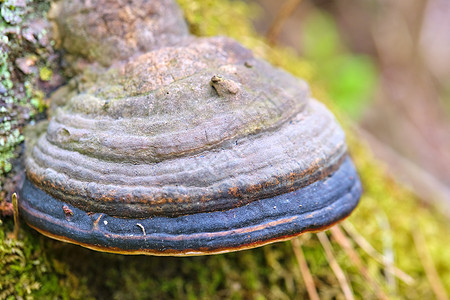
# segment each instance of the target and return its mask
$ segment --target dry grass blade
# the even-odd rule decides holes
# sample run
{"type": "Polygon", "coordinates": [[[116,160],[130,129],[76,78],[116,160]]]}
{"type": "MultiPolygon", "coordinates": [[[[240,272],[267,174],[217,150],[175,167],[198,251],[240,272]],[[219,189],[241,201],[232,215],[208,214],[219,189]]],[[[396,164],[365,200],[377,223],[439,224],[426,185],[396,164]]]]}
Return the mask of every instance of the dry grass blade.
{"type": "Polygon", "coordinates": [[[17,241],[19,234],[19,225],[20,227],[19,220],[19,215],[18,204],[17,195],[15,192],[12,196],[13,211],[14,223],[14,237],[17,241]]]}
{"type": "Polygon", "coordinates": [[[300,270],[306,286],[308,294],[311,300],[318,300],[320,299],[315,286],[312,276],[310,272],[306,261],[298,238],[294,238],[296,239],[291,240],[291,243],[293,250],[298,262],[300,270]]]}
{"type": "Polygon", "coordinates": [[[438,300],[447,300],[448,298],[444,287],[442,283],[432,260],[431,256],[426,247],[426,242],[424,237],[420,231],[419,226],[411,226],[414,243],[416,247],[419,258],[424,268],[425,273],[428,280],[435,295],[438,300]]]}
{"type": "MultiPolygon", "coordinates": [[[[372,245],[361,235],[357,231],[350,222],[346,221],[341,223],[345,230],[356,243],[362,249],[377,262],[384,265],[388,263],[388,260],[385,259],[385,257],[372,247],[372,245]]],[[[401,280],[405,283],[409,285],[414,284],[414,279],[410,276],[395,266],[390,264],[389,268],[385,268],[389,271],[392,271],[394,276],[401,280]]]]}
{"type": "Polygon", "coordinates": [[[287,0],[283,5],[277,15],[275,19],[272,23],[266,35],[267,40],[271,44],[275,44],[276,41],[283,25],[286,20],[291,16],[295,9],[301,2],[303,0],[287,0]]]}
{"type": "Polygon", "coordinates": [[[376,219],[381,229],[381,235],[383,247],[383,257],[386,259],[383,261],[385,268],[384,267],[386,282],[389,288],[390,292],[395,293],[397,289],[397,285],[395,276],[393,276],[392,271],[392,266],[394,265],[395,257],[393,247],[393,242],[391,229],[388,218],[385,213],[382,211],[376,215],[376,219]]]}
{"type": "Polygon", "coordinates": [[[368,282],[374,289],[379,299],[388,299],[387,295],[383,291],[374,278],[371,277],[367,269],[363,264],[360,257],[354,249],[349,239],[345,235],[338,224],[329,229],[330,230],[334,239],[344,250],[354,265],[358,268],[360,272],[368,282]]]}
{"type": "Polygon", "coordinates": [[[354,298],[351,288],[345,275],[343,271],[340,267],[335,258],[333,254],[332,248],[327,236],[324,232],[317,233],[317,234],[317,235],[325,251],[326,257],[332,270],[336,276],[338,280],[345,297],[345,299],[349,300],[354,298]]]}

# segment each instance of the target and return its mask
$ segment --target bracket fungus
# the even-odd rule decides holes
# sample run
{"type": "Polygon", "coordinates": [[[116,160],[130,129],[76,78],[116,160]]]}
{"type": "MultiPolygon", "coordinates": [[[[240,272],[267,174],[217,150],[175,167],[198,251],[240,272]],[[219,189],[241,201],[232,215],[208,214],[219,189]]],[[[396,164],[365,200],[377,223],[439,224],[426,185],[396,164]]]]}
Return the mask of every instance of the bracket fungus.
{"type": "Polygon", "coordinates": [[[84,73],[77,76],[70,92],[55,92],[58,105],[54,110],[47,129],[37,140],[27,142],[26,179],[21,190],[20,213],[29,225],[47,236],[102,251],[127,254],[182,255],[212,254],[250,248],[291,238],[306,232],[326,229],[349,215],[357,205],[361,192],[361,184],[347,152],[344,134],[331,113],[319,102],[311,98],[305,82],[253,56],[252,52],[231,39],[223,37],[201,38],[190,36],[177,5],[169,1],[150,1],[136,0],[123,4],[108,0],[94,2],[97,8],[86,7],[92,2],[76,1],[59,2],[52,10],[59,43],[74,58],[89,62],[84,73]]]}

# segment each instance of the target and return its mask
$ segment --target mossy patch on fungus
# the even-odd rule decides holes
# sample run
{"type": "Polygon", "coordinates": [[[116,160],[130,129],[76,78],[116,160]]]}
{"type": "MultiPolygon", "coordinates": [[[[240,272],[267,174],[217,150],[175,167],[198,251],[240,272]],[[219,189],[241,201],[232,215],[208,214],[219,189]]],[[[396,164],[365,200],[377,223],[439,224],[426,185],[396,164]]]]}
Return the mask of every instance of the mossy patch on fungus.
{"type": "MultiPolygon", "coordinates": [[[[94,252],[83,248],[50,240],[23,226],[20,241],[13,241],[7,237],[7,233],[12,231],[12,218],[5,218],[0,226],[0,298],[14,297],[79,299],[94,298],[131,299],[165,298],[202,299],[216,298],[287,299],[307,297],[306,289],[290,242],[279,243],[252,250],[213,256],[182,258],[170,258],[135,256],[125,256],[94,252]]],[[[348,138],[350,151],[359,171],[365,191],[358,208],[347,221],[380,252],[392,256],[394,264],[414,278],[414,285],[408,285],[399,280],[388,284],[386,268],[357,246],[353,245],[370,276],[390,298],[407,299],[424,299],[433,297],[431,286],[426,276],[412,236],[419,234],[423,236],[444,287],[450,292],[450,254],[446,237],[450,236],[450,223],[434,208],[426,207],[410,192],[400,186],[387,175],[381,163],[373,158],[369,150],[356,136],[349,133],[348,138]]],[[[234,37],[271,61],[307,79],[313,70],[307,62],[295,56],[290,50],[267,47],[253,30],[247,14],[253,10],[242,2],[224,1],[179,0],[194,33],[205,35],[227,34],[234,37]]],[[[299,238],[321,299],[343,298],[338,282],[331,270],[320,242],[314,234],[308,234],[299,238]]],[[[348,278],[356,298],[376,298],[373,285],[368,282],[344,251],[331,236],[334,255],[348,278]]]]}

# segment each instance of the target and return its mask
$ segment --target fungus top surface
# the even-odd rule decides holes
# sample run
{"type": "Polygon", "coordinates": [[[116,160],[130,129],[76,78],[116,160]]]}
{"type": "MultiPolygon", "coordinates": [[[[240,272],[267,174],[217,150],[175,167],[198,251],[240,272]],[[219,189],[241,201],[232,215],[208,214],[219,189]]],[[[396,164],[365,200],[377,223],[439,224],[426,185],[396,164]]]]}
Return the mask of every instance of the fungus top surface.
{"type": "Polygon", "coordinates": [[[70,53],[100,62],[103,66],[96,69],[94,76],[88,76],[90,68],[74,80],[76,91],[69,96],[57,92],[57,102],[66,104],[57,109],[46,131],[38,140],[26,159],[28,177],[35,185],[54,197],[90,212],[102,212],[121,217],[144,217],[150,215],[163,215],[174,216],[198,212],[215,211],[244,205],[256,200],[271,197],[304,187],[331,174],[339,167],[346,153],[344,134],[332,116],[323,105],[309,98],[309,89],[305,82],[254,57],[250,51],[231,39],[222,37],[208,38],[193,38],[185,32],[185,25],[176,27],[182,20],[176,6],[164,0],[150,4],[145,1],[136,0],[124,5],[108,0],[102,0],[106,7],[96,10],[87,3],[73,1],[53,10],[63,46],[70,53]],[[86,52],[76,45],[98,40],[100,52],[86,52]],[[129,7],[133,2],[144,5],[142,10],[151,12],[148,20],[129,7]],[[154,43],[143,43],[150,33],[162,38],[154,43]],[[78,35],[71,31],[79,25],[78,35]],[[109,34],[111,29],[118,34],[109,34]]]}
{"type": "Polygon", "coordinates": [[[308,90],[305,83],[263,62],[253,58],[251,53],[232,40],[224,38],[194,40],[186,45],[164,48],[147,53],[124,65],[114,68],[68,101],[67,105],[59,110],[50,124],[47,136],[48,141],[64,149],[76,151],[92,157],[132,163],[149,163],[200,152],[217,146],[231,139],[237,139],[263,131],[272,130],[290,120],[304,108],[308,98],[308,90]],[[213,77],[219,78],[215,82],[211,81],[213,77]]]}

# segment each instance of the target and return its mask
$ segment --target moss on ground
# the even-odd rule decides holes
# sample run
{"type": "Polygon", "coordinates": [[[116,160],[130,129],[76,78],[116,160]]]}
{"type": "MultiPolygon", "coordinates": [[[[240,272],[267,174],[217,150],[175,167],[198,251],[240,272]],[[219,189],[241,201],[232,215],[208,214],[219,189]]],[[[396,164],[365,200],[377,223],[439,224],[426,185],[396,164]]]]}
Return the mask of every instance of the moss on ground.
{"type": "Polygon", "coordinates": [[[8,221],[0,225],[0,299],[34,299],[53,298],[57,297],[65,299],[80,299],[87,295],[86,288],[80,278],[69,272],[68,265],[62,260],[55,259],[45,242],[37,234],[33,234],[28,230],[23,231],[19,240],[8,237],[8,233],[12,231],[12,222],[8,221]]]}
{"type": "MultiPolygon", "coordinates": [[[[250,299],[299,299],[307,297],[306,289],[290,242],[278,243],[252,250],[205,257],[174,258],[118,255],[95,252],[80,247],[51,240],[38,234],[23,224],[21,231],[21,238],[17,241],[10,239],[6,233],[12,232],[12,218],[3,218],[0,227],[0,299],[28,298],[45,299],[137,299],[160,298],[204,299],[217,298],[250,299]]],[[[388,176],[380,162],[375,160],[366,147],[356,136],[349,134],[349,147],[360,174],[365,191],[358,208],[346,222],[353,225],[379,252],[393,255],[395,264],[414,278],[415,284],[408,285],[398,280],[388,285],[386,269],[360,248],[353,245],[370,276],[390,298],[407,299],[423,299],[433,298],[431,286],[426,276],[412,237],[418,233],[426,239],[426,245],[448,294],[450,287],[450,254],[448,250],[449,222],[435,209],[425,206],[410,192],[400,186],[388,176]]],[[[242,2],[222,1],[179,0],[194,33],[202,35],[226,34],[239,40],[273,62],[304,78],[311,79],[314,71],[307,62],[299,58],[290,50],[268,47],[254,31],[248,17],[253,9],[242,2]]],[[[323,249],[315,234],[307,234],[299,238],[320,295],[324,299],[343,299],[338,282],[331,270],[323,249]]],[[[356,298],[372,299],[376,297],[373,284],[361,275],[361,269],[353,265],[347,254],[328,232],[336,259],[349,280],[356,298]]]]}

